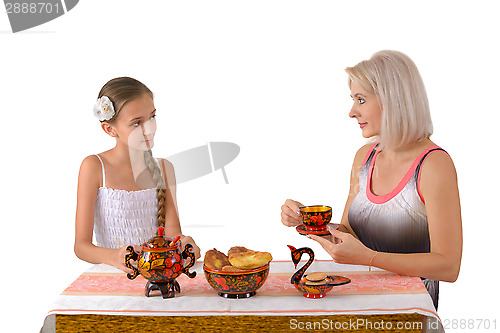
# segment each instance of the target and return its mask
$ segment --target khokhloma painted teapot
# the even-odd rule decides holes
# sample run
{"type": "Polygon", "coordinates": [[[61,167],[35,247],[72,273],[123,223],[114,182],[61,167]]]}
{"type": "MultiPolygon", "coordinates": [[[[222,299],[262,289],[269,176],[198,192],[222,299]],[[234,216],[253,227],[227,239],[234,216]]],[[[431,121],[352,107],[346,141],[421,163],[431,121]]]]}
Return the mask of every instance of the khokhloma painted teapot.
{"type": "Polygon", "coordinates": [[[145,294],[148,298],[151,290],[160,290],[163,298],[171,298],[175,296],[175,291],[180,292],[180,287],[178,283],[175,279],[183,273],[192,278],[196,277],[196,272],[189,272],[189,270],[195,263],[195,254],[189,250],[193,247],[188,243],[183,251],[181,249],[181,243],[178,238],[174,239],[164,236],[164,227],[158,227],[158,235],[150,239],[146,242],[142,244],[142,252],[136,253],[132,245],[127,247],[129,254],[126,255],[126,266],[133,270],[133,274],[127,274],[128,279],[134,279],[140,274],[148,280],[145,290],[145,294]],[[130,260],[137,260],[137,268],[131,265],[130,260]],[[189,257],[189,263],[184,267],[185,260],[189,257]]]}

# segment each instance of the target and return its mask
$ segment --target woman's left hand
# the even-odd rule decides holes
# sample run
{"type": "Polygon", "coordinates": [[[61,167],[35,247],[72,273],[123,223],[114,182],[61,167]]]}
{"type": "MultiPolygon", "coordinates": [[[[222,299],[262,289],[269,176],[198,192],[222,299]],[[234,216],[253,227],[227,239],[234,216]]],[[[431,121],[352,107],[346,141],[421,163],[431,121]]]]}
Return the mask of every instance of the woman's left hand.
{"type": "Polygon", "coordinates": [[[181,243],[184,249],[187,244],[191,244],[193,246],[191,250],[192,251],[194,252],[196,261],[197,260],[201,257],[200,249],[199,248],[194,241],[192,237],[182,235],[180,239],[181,243]]]}
{"type": "Polygon", "coordinates": [[[368,248],[357,239],[349,233],[345,233],[337,230],[329,230],[334,240],[336,237],[336,243],[322,237],[314,235],[308,235],[308,237],[318,242],[330,255],[335,262],[342,264],[365,265],[369,265],[371,258],[376,252],[368,248]]]}

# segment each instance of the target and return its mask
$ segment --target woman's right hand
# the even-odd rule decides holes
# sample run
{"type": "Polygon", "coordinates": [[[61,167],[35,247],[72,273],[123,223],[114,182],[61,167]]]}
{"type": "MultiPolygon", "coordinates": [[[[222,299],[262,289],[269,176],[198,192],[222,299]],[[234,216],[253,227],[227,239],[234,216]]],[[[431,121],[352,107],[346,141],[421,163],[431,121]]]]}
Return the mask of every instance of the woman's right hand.
{"type": "Polygon", "coordinates": [[[287,199],[284,204],[281,208],[281,222],[286,226],[290,227],[294,227],[302,224],[302,220],[299,211],[299,207],[303,206],[301,203],[290,199],[287,199]]]}

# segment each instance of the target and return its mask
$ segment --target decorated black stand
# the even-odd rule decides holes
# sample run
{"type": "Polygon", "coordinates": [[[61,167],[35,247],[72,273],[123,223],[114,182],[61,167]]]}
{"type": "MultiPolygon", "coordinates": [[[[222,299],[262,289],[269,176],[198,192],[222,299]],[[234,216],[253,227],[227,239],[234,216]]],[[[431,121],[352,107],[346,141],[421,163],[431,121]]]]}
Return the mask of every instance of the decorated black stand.
{"type": "Polygon", "coordinates": [[[173,280],[162,282],[152,282],[148,281],[145,288],[145,296],[150,297],[150,292],[160,290],[161,294],[164,299],[174,297],[176,290],[179,294],[180,292],[180,285],[175,279],[173,280]]]}

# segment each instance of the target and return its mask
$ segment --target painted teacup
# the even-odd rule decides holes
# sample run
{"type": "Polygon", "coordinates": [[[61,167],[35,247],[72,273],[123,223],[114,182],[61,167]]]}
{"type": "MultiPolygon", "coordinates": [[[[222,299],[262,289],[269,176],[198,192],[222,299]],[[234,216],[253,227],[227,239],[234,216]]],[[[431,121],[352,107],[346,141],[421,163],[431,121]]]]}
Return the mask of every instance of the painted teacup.
{"type": "Polygon", "coordinates": [[[317,231],[326,230],[327,226],[330,221],[332,217],[332,209],[330,206],[318,205],[314,205],[310,206],[300,206],[299,210],[303,223],[308,231],[317,231]]]}

